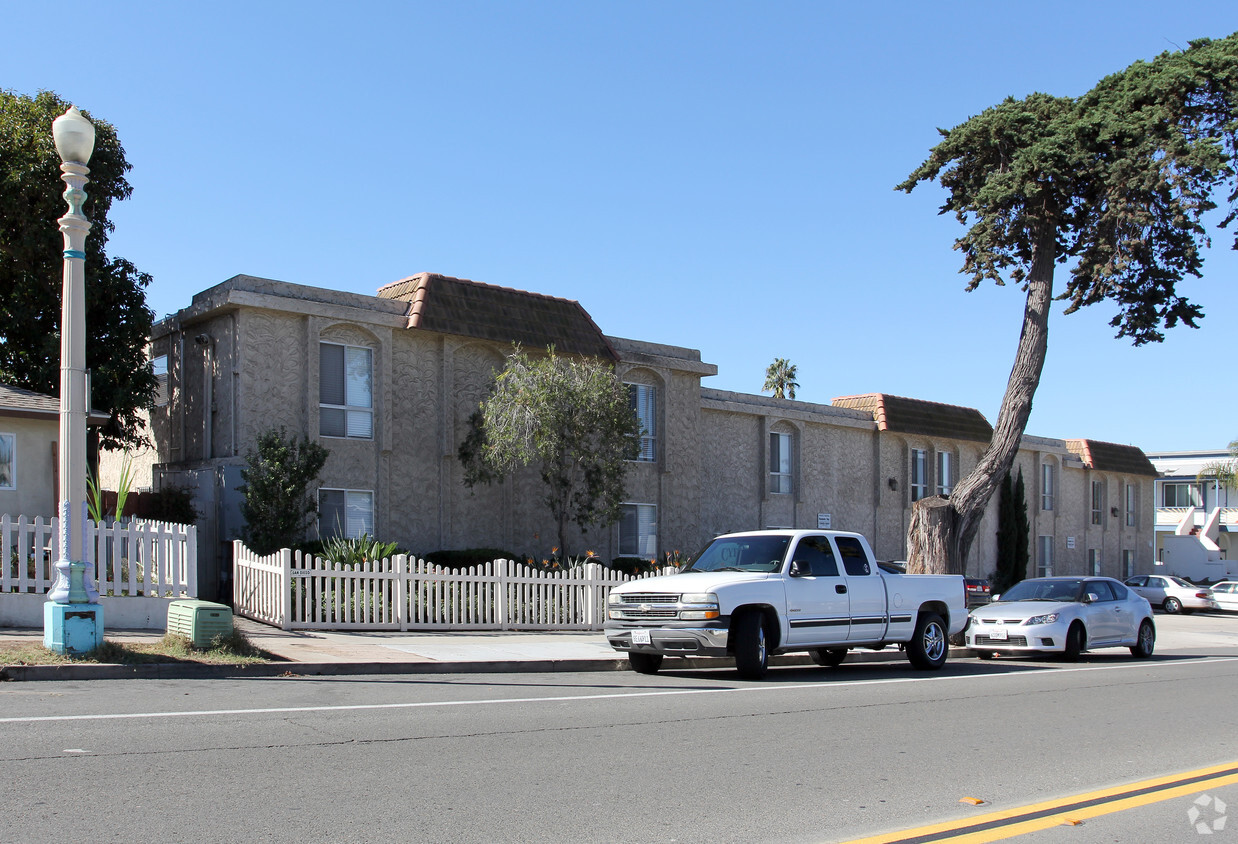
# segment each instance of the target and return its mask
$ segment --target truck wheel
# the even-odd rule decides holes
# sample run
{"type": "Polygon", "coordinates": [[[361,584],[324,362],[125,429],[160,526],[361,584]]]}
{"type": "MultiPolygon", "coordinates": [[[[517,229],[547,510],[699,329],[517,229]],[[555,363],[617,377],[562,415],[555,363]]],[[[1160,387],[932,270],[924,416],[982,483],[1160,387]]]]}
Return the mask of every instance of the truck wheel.
{"type": "Polygon", "coordinates": [[[919,614],[913,638],[907,643],[906,652],[908,660],[914,668],[925,670],[938,670],[945,664],[948,652],[947,632],[940,616],[932,612],[919,614]]]}
{"type": "Polygon", "coordinates": [[[734,626],[734,653],[738,674],[745,679],[760,679],[765,676],[768,666],[767,637],[761,612],[751,611],[737,617],[734,626]]]}
{"type": "Polygon", "coordinates": [[[841,664],[845,660],[847,653],[846,649],[820,648],[810,652],[810,656],[817,665],[825,667],[835,667],[841,664]]]}
{"type": "Polygon", "coordinates": [[[660,668],[663,661],[663,655],[637,652],[628,653],[628,660],[632,669],[638,673],[650,675],[656,674],[660,668]]]}

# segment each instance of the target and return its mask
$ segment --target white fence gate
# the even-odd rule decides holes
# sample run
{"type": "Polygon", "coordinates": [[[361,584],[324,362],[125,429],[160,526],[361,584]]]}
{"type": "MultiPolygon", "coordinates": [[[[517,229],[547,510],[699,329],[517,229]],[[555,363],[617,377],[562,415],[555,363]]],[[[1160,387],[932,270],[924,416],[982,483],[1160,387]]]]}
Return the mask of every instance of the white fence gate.
{"type": "MultiPolygon", "coordinates": [[[[100,595],[136,597],[197,597],[197,548],[195,528],[191,526],[132,519],[123,524],[99,525],[88,521],[86,528],[85,559],[100,595]]],[[[6,514],[0,517],[0,551],[4,552],[0,566],[0,593],[47,593],[55,581],[54,563],[58,554],[58,518],[29,520],[24,516],[14,519],[6,514]]]]}
{"type": "Polygon", "coordinates": [[[233,606],[238,614],[286,629],[455,630],[601,630],[607,598],[612,587],[634,578],[592,562],[554,572],[537,571],[514,561],[500,560],[460,570],[447,569],[401,555],[352,567],[287,549],[260,558],[239,540],[234,542],[233,575],[233,606]]]}

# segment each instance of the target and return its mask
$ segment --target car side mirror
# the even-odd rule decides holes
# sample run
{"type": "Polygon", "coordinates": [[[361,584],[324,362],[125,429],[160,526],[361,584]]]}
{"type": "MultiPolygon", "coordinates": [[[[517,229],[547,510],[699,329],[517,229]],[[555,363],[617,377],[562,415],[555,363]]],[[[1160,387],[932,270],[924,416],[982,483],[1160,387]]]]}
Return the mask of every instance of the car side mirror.
{"type": "Polygon", "coordinates": [[[1092,603],[1097,602],[1101,599],[1097,593],[1087,593],[1084,602],[1087,603],[1092,603]]]}
{"type": "Polygon", "coordinates": [[[1002,594],[998,593],[997,594],[993,594],[991,597],[993,602],[997,602],[1001,600],[1001,595],[1002,594]]]}

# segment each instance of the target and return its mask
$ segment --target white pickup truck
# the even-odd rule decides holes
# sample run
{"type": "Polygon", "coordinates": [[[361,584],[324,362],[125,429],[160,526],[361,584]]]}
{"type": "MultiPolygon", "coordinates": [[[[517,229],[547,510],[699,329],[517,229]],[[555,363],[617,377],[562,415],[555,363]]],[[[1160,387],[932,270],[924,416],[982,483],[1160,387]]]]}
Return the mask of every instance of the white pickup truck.
{"type": "Polygon", "coordinates": [[[967,618],[964,578],[956,575],[906,575],[881,570],[866,539],[858,533],[815,530],[768,530],[720,535],[679,573],[626,582],[609,593],[604,633],[613,648],[627,653],[632,669],[649,675],[659,670],[665,655],[734,657],[737,670],[745,678],[758,679],[766,674],[769,654],[808,651],[820,666],[837,666],[850,648],[881,648],[893,643],[901,644],[914,668],[939,669],[946,661],[949,637],[965,629],[967,618]]]}

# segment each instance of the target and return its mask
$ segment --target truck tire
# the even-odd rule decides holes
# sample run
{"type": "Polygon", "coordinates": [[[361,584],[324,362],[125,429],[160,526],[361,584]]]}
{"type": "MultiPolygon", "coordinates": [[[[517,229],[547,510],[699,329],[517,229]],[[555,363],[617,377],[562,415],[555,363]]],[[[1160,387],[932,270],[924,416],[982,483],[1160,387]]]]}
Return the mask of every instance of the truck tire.
{"type": "Polygon", "coordinates": [[[847,655],[847,650],[839,648],[820,648],[810,651],[810,656],[817,665],[825,667],[835,667],[841,664],[845,659],[847,655]]]}
{"type": "Polygon", "coordinates": [[[663,655],[638,652],[630,652],[628,655],[628,660],[632,669],[638,673],[650,675],[657,673],[660,668],[663,661],[663,655]]]}
{"type": "Polygon", "coordinates": [[[906,652],[908,660],[914,668],[922,670],[938,670],[945,664],[948,652],[948,636],[943,620],[937,613],[923,612],[919,615],[912,639],[907,643],[906,652]]]}
{"type": "Polygon", "coordinates": [[[768,664],[767,638],[762,614],[757,611],[750,611],[739,616],[734,622],[734,653],[737,671],[742,678],[757,680],[763,678],[767,672],[768,664]]]}

